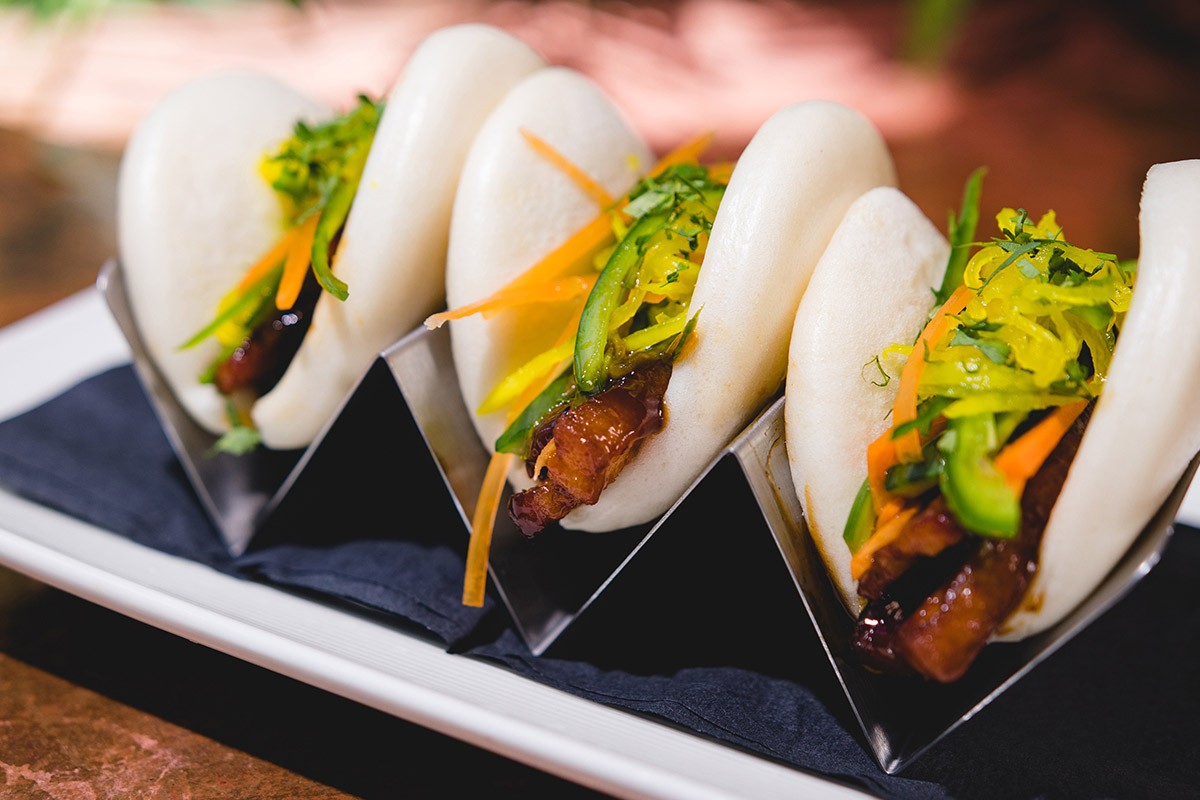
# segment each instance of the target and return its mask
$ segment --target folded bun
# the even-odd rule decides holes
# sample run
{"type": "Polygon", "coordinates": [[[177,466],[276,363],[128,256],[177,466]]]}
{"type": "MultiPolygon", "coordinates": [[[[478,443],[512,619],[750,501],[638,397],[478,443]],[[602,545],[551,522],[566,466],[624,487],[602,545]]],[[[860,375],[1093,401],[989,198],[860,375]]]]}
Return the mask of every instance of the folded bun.
{"type": "Polygon", "coordinates": [[[740,156],[715,219],[689,313],[699,314],[692,344],[676,362],[665,396],[667,425],[645,443],[593,506],[581,506],[561,521],[565,527],[602,532],[644,523],[666,512],[714,458],[782,386],[786,371],[788,342],[795,313],[816,264],[850,204],[871,187],[895,184],[895,172],[889,152],[878,130],[859,112],[833,102],[813,101],[785,106],[762,125],[740,156]]]}
{"type": "MultiPolygon", "coordinates": [[[[505,32],[487,25],[463,24],[435,31],[416,48],[388,97],[332,265],[333,273],[349,287],[346,301],[321,294],[303,342],[279,382],[251,406],[250,415],[267,448],[304,448],[335,416],[343,400],[377,354],[409,331],[442,302],[449,219],[455,189],[472,139],[489,112],[518,81],[546,64],[530,47],[505,32]]],[[[331,110],[266,76],[239,71],[208,76],[178,89],[157,106],[138,127],[122,160],[118,220],[121,256],[135,317],[150,354],[184,408],[212,434],[229,430],[225,398],[211,385],[198,380],[222,350],[215,337],[182,351],[177,347],[211,322],[221,300],[283,233],[283,207],[261,171],[262,160],[291,136],[297,121],[316,126],[332,118],[331,110]]]]}
{"type": "MultiPolygon", "coordinates": [[[[1193,222],[1200,213],[1200,160],[1156,165],[1147,174],[1141,202],[1141,250],[1131,302],[1120,330],[1104,386],[1045,527],[1034,577],[1019,608],[999,627],[994,638],[1015,640],[1040,632],[1060,621],[1088,596],[1118,562],[1163,502],[1200,448],[1200,418],[1195,414],[1194,399],[1200,391],[1200,321],[1191,306],[1200,289],[1200,233],[1193,222]]],[[[841,536],[866,470],[863,454],[868,444],[889,428],[896,380],[882,385],[873,359],[890,344],[910,342],[923,325],[932,306],[930,290],[940,283],[948,252],[946,242],[912,203],[893,190],[874,190],[852,206],[820,263],[797,313],[791,342],[785,410],[786,439],[793,478],[809,529],[848,608],[857,616],[863,604],[850,573],[851,555],[841,536]]]]}
{"type": "Polygon", "coordinates": [[[332,115],[327,107],[267,75],[244,71],[224,71],[200,77],[173,90],[154,107],[135,129],[122,156],[118,185],[118,241],[123,275],[133,316],[147,352],[185,410],[208,431],[220,434],[229,428],[224,400],[213,387],[197,379],[222,348],[213,337],[184,351],[177,348],[211,321],[221,298],[239,281],[245,271],[280,237],[282,221],[279,200],[258,169],[262,158],[290,135],[297,119],[315,125],[332,115]]]}
{"type": "Polygon", "coordinates": [[[897,368],[874,361],[881,351],[896,342],[909,342],[925,322],[932,302],[932,290],[940,284],[949,256],[950,244],[915,204],[897,188],[883,187],[867,191],[849,207],[819,262],[796,313],[790,339],[784,411],[787,452],[793,480],[805,514],[805,523],[849,609],[856,616],[863,606],[850,572],[851,554],[843,539],[843,530],[865,473],[863,453],[890,425],[890,413],[895,395],[897,368]],[[881,367],[891,372],[891,380],[885,380],[881,367]]]}
{"type": "MultiPolygon", "coordinates": [[[[452,309],[487,297],[543,258],[601,212],[595,200],[533,149],[520,132],[526,129],[547,142],[617,198],[627,192],[653,159],[645,143],[595,83],[577,71],[555,66],[531,75],[515,87],[483,125],[471,149],[455,199],[446,274],[447,302],[452,309]]],[[[553,304],[527,306],[487,318],[467,317],[450,324],[453,359],[466,406],[473,412],[502,377],[548,346],[546,332],[552,337],[567,326],[569,315],[553,304]]],[[[479,436],[489,450],[508,424],[501,413],[472,416],[479,436]]]]}

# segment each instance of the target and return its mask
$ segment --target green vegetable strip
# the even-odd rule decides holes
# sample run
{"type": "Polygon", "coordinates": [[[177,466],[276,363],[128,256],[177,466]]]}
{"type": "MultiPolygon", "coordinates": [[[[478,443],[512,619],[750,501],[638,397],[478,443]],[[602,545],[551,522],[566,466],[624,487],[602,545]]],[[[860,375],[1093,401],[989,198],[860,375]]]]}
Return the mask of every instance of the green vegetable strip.
{"type": "Polygon", "coordinates": [[[343,180],[339,182],[326,203],[317,226],[313,242],[311,262],[314,275],[322,287],[339,300],[345,300],[348,296],[348,286],[333,274],[329,262],[329,247],[332,240],[345,222],[359,185],[373,136],[362,144],[348,160],[345,168],[346,172],[343,180]]]}
{"type": "Polygon", "coordinates": [[[568,402],[574,392],[574,378],[570,369],[565,369],[561,375],[541,392],[537,396],[508,427],[495,442],[495,451],[499,453],[511,453],[524,458],[528,456],[531,433],[547,418],[552,411],[568,402]]]}
{"type": "Polygon", "coordinates": [[[249,310],[273,295],[283,269],[283,259],[278,265],[253,284],[232,304],[207,325],[178,347],[181,350],[191,348],[215,333],[217,329],[228,322],[241,317],[249,310]]]}
{"type": "Polygon", "coordinates": [[[979,167],[971,173],[965,185],[959,214],[957,218],[952,210],[949,214],[948,230],[951,247],[951,252],[941,287],[936,293],[936,301],[938,305],[943,304],[958,286],[962,284],[964,271],[970,255],[969,246],[974,240],[979,214],[982,181],[987,168],[979,167]]]}
{"type": "Polygon", "coordinates": [[[940,477],[940,485],[948,506],[960,523],[970,531],[999,538],[1013,538],[1019,530],[1021,515],[1019,499],[992,461],[995,452],[1000,445],[993,415],[986,414],[950,420],[948,433],[938,443],[945,457],[944,469],[940,477]]]}
{"type": "Polygon", "coordinates": [[[643,216],[632,227],[613,252],[596,282],[585,304],[580,321],[575,345],[574,364],[575,378],[581,392],[592,393],[602,388],[605,377],[605,358],[610,318],[618,305],[627,280],[638,264],[640,242],[664,224],[665,216],[661,214],[643,216]]]}
{"type": "Polygon", "coordinates": [[[687,322],[686,315],[681,313],[656,324],[635,332],[625,338],[625,346],[631,351],[638,351],[652,346],[669,338],[677,335],[683,331],[687,322]]]}
{"type": "Polygon", "coordinates": [[[843,537],[851,552],[857,552],[871,536],[875,528],[876,518],[873,507],[871,490],[868,480],[864,480],[855,498],[843,533],[843,537]]]}

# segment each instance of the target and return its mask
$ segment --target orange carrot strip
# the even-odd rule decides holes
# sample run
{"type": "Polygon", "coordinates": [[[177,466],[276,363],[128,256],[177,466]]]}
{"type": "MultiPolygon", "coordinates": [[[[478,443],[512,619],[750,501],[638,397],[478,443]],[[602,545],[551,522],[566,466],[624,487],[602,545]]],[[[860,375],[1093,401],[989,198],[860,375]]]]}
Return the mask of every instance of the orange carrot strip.
{"type": "MultiPolygon", "coordinates": [[[[501,454],[494,454],[491,461],[476,503],[476,510],[472,520],[471,541],[468,550],[467,570],[464,582],[463,605],[481,605],[484,588],[486,584],[486,569],[492,531],[505,478],[509,468],[509,461],[505,459],[503,468],[497,467],[498,477],[492,474],[493,465],[501,454]],[[480,509],[489,509],[486,516],[480,509]],[[499,481],[497,486],[491,481],[499,481]]],[[[540,381],[534,383],[511,409],[508,418],[509,424],[538,395],[549,385],[566,364],[551,371],[540,381]]],[[[573,335],[578,326],[578,320],[582,313],[582,304],[578,311],[559,336],[556,345],[566,341],[573,335]]]]}
{"type": "Polygon", "coordinates": [[[731,178],[735,164],[734,162],[723,162],[715,164],[709,165],[709,175],[716,181],[727,184],[731,178]]]}
{"type": "Polygon", "coordinates": [[[578,276],[569,276],[537,285],[519,285],[507,290],[503,290],[475,303],[466,304],[455,309],[437,313],[430,316],[425,322],[426,328],[435,329],[450,320],[459,319],[476,314],[481,314],[485,317],[505,309],[525,304],[544,302],[560,302],[588,294],[599,276],[597,272],[590,275],[578,276]]]}
{"type": "Polygon", "coordinates": [[[497,510],[513,455],[508,453],[495,453],[490,459],[474,512],[466,562],[462,600],[464,606],[479,607],[483,606],[487,577],[488,555],[497,510]]]}
{"type": "Polygon", "coordinates": [[[602,212],[581,228],[541,260],[509,282],[501,291],[521,286],[540,283],[562,275],[586,258],[590,258],[601,248],[613,240],[614,236],[611,215],[607,212],[602,212]]]}
{"type": "Polygon", "coordinates": [[[295,235],[295,229],[289,229],[275,244],[250,267],[240,280],[235,290],[238,294],[244,292],[263,277],[281,261],[285,258],[291,246],[291,242],[295,235]]]}
{"type": "MultiPolygon", "coordinates": [[[[608,213],[603,213],[594,219],[541,260],[491,295],[471,305],[477,307],[482,307],[491,303],[497,298],[520,287],[547,283],[559,277],[571,267],[603,246],[613,235],[608,213]]],[[[427,318],[424,324],[431,329],[440,327],[445,321],[465,317],[476,311],[464,311],[464,306],[434,314],[427,318]]]]}
{"type": "Polygon", "coordinates": [[[874,555],[878,550],[894,541],[900,534],[909,520],[917,513],[918,507],[907,507],[895,514],[882,524],[852,557],[851,562],[851,575],[854,580],[859,580],[871,566],[874,555]]]}
{"type": "Polygon", "coordinates": [[[996,457],[994,464],[1005,476],[1009,484],[1019,495],[1027,480],[1035,474],[1086,406],[1087,402],[1082,400],[1057,407],[1026,433],[1003,448],[996,457]]]}
{"type": "Polygon", "coordinates": [[[603,186],[546,141],[527,129],[520,127],[520,133],[535,152],[569,177],[602,208],[608,208],[614,203],[614,199],[603,186]]]}
{"type": "Polygon", "coordinates": [[[701,155],[711,144],[715,134],[710,131],[702,134],[672,150],[662,157],[648,174],[654,176],[677,164],[698,161],[701,155]]]}
{"type": "MultiPolygon", "coordinates": [[[[963,285],[956,290],[935,313],[920,334],[902,369],[893,408],[893,426],[897,427],[917,418],[917,389],[924,367],[926,354],[948,329],[953,315],[963,310],[972,295],[972,290],[963,285]]],[[[922,456],[919,433],[914,429],[895,439],[897,460],[904,463],[920,461],[922,456]]]]}
{"type": "Polygon", "coordinates": [[[280,283],[275,296],[276,309],[287,310],[295,306],[311,261],[311,254],[317,226],[320,214],[312,214],[298,229],[296,235],[292,237],[280,283]]]}
{"type": "Polygon", "coordinates": [[[878,517],[883,506],[892,497],[885,488],[884,481],[887,469],[897,463],[896,441],[892,437],[890,428],[879,437],[868,445],[867,452],[868,483],[870,487],[873,506],[878,517]]]}

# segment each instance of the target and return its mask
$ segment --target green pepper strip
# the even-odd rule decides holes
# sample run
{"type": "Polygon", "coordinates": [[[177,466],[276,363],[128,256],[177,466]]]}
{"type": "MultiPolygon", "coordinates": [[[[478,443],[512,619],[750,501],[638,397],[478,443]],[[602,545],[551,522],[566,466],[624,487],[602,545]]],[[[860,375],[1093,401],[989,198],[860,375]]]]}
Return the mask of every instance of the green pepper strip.
{"type": "Polygon", "coordinates": [[[916,497],[937,485],[944,468],[944,459],[937,447],[937,440],[927,442],[922,451],[923,460],[912,463],[899,463],[887,469],[884,481],[885,490],[894,495],[907,498],[916,497]]]}
{"type": "Polygon", "coordinates": [[[998,442],[995,418],[989,414],[950,419],[948,434],[942,437],[945,464],[940,480],[942,491],[951,511],[964,527],[977,534],[1001,538],[1013,538],[1018,532],[1021,519],[1020,501],[992,461],[998,442]]]}
{"type": "Polygon", "coordinates": [[[582,392],[591,393],[601,389],[605,376],[605,355],[611,317],[618,304],[627,280],[637,266],[640,256],[640,242],[665,223],[666,217],[662,213],[643,216],[634,224],[610,256],[586,301],[579,324],[574,357],[574,374],[579,388],[582,392]]]}
{"type": "Polygon", "coordinates": [[[339,300],[345,300],[348,296],[348,286],[333,274],[329,262],[329,247],[334,237],[345,221],[358,188],[373,137],[359,145],[358,149],[348,158],[344,170],[344,177],[331,193],[322,211],[314,236],[311,259],[313,273],[322,287],[339,300]]]}
{"type": "Polygon", "coordinates": [[[876,522],[876,515],[873,507],[871,489],[868,480],[864,480],[855,498],[843,533],[843,537],[852,554],[857,552],[873,534],[876,522]]]}
{"type": "Polygon", "coordinates": [[[529,442],[532,433],[553,410],[568,402],[574,391],[574,377],[570,369],[565,369],[562,374],[536,396],[514,421],[507,428],[495,442],[495,451],[499,453],[507,452],[524,457],[528,456],[529,442]]]}

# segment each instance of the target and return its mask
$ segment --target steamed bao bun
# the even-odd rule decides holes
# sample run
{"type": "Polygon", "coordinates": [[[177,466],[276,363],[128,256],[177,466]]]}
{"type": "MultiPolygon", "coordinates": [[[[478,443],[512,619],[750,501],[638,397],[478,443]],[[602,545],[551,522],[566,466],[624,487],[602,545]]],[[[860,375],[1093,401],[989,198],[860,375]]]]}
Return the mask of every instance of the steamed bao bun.
{"type": "Polygon", "coordinates": [[[131,308],[147,352],[183,407],[201,426],[217,434],[229,428],[224,400],[211,385],[202,385],[197,378],[219,354],[222,347],[212,338],[184,351],[177,347],[212,320],[220,298],[237,284],[244,271],[278,240],[281,224],[280,202],[259,171],[260,159],[290,135],[296,119],[321,120],[333,114],[328,108],[265,75],[242,72],[223,72],[199,78],[176,89],[155,106],[134,131],[121,162],[118,189],[118,244],[131,308]]]}
{"type": "MultiPolygon", "coordinates": [[[[455,199],[446,273],[447,302],[451,309],[486,298],[543,258],[600,213],[596,201],[533,149],[520,133],[525,128],[550,144],[617,198],[628,192],[653,159],[646,144],[594,82],[575,70],[554,66],[531,75],[512,90],[483,125],[471,149],[455,199]]],[[[531,305],[486,319],[474,316],[454,320],[449,326],[454,363],[465,402],[480,438],[489,450],[507,425],[503,411],[483,416],[473,413],[496,385],[507,374],[547,347],[546,332],[552,337],[567,326],[570,316],[553,304],[531,305]]],[[[523,482],[524,466],[513,469],[513,482],[523,482]]]]}
{"type": "MultiPolygon", "coordinates": [[[[858,112],[831,102],[807,102],[784,108],[764,124],[738,162],[714,225],[690,311],[703,309],[688,353],[676,362],[665,398],[669,424],[645,442],[594,506],[580,506],[561,521],[564,527],[603,532],[643,523],[665,512],[783,383],[787,341],[796,306],[816,261],[849,203],[867,189],[896,181],[891,157],[878,131],[858,112]]],[[[449,306],[454,308],[483,298],[528,268],[597,214],[595,203],[530,149],[517,133],[524,126],[542,136],[616,196],[622,196],[654,162],[618,112],[585,78],[567,70],[547,70],[528,79],[505,99],[476,140],[456,199],[447,272],[449,306]]],[[[503,376],[546,347],[546,331],[561,331],[568,321],[564,314],[533,307],[487,319],[463,318],[450,325],[454,358],[467,407],[474,410],[503,376]]],[[[489,450],[506,425],[502,413],[473,420],[489,450]]],[[[531,485],[520,464],[509,477],[518,490],[531,485]]]]}
{"type": "MultiPolygon", "coordinates": [[[[267,448],[304,448],[330,422],[350,390],[378,353],[410,330],[441,303],[449,219],[455,188],[472,139],[489,112],[520,79],[546,65],[526,44],[491,26],[466,23],[434,32],[418,46],[390,93],[332,267],[350,289],[344,303],[322,295],[305,340],[280,382],[254,404],[250,414],[267,448]]],[[[200,78],[175,90],[148,115],[132,137],[121,164],[118,231],[122,265],[135,319],[150,355],[184,408],[214,435],[229,430],[224,398],[210,385],[199,384],[198,376],[221,351],[214,339],[184,351],[176,348],[212,319],[221,298],[281,235],[281,203],[259,172],[260,160],[291,135],[296,120],[317,124],[332,116],[331,110],[267,76],[228,71],[200,78]]]]}
{"type": "MultiPolygon", "coordinates": [[[[1200,446],[1200,417],[1195,412],[1195,397],[1200,391],[1200,320],[1192,307],[1200,288],[1200,160],[1154,165],[1146,176],[1141,203],[1141,243],[1135,287],[1105,384],[1043,534],[1037,570],[1022,604],[997,632],[997,639],[1019,640],[1056,624],[1082,602],[1116,565],[1163,502],[1200,446]]],[[[897,191],[880,189],[867,194],[851,207],[820,262],[796,315],[790,346],[785,405],[786,444],[796,490],[804,508],[807,525],[848,608],[856,615],[862,610],[842,533],[856,493],[866,473],[865,446],[886,429],[896,385],[872,386],[869,362],[889,344],[911,341],[931,310],[931,292],[940,282],[948,257],[948,243],[911,201],[897,191]]]]}

